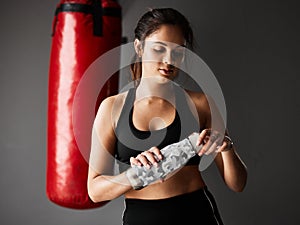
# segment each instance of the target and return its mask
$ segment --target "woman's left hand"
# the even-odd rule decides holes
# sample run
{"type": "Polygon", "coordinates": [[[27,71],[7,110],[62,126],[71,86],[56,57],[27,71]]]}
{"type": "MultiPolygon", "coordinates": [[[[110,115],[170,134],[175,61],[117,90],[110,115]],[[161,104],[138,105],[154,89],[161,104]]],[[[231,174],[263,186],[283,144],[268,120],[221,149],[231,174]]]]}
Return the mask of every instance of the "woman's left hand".
{"type": "Polygon", "coordinates": [[[197,145],[199,146],[202,144],[203,146],[197,155],[202,156],[203,154],[208,155],[213,153],[217,153],[231,150],[233,149],[233,145],[232,141],[228,136],[221,133],[217,131],[209,129],[204,129],[200,134],[197,141],[197,145]]]}

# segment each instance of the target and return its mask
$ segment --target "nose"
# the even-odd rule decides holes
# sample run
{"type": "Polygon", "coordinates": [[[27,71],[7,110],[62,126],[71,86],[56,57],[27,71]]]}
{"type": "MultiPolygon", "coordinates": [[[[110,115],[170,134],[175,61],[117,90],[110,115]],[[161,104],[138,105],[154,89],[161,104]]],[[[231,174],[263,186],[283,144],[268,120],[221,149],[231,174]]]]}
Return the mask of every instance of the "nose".
{"type": "Polygon", "coordinates": [[[174,61],[172,56],[172,52],[171,51],[167,51],[164,56],[163,61],[163,63],[170,65],[174,65],[174,61]]]}

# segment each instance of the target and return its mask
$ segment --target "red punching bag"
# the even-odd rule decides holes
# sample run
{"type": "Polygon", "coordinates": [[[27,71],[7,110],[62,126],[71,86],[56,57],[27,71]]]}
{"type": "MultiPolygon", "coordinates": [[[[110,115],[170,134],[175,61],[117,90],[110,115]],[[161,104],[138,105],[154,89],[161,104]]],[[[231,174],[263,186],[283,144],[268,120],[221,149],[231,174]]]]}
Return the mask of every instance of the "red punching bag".
{"type": "MultiPolygon", "coordinates": [[[[84,73],[94,60],[111,49],[121,45],[121,7],[117,2],[110,0],[71,0],[73,1],[62,0],[57,6],[53,23],[53,29],[49,71],[48,106],[47,160],[46,192],[49,200],[61,206],[76,209],[85,209],[99,207],[107,202],[93,203],[87,193],[88,162],[82,155],[79,149],[74,135],[72,115],[73,102],[76,89],[84,73]]],[[[118,92],[118,76],[114,75],[107,81],[99,94],[98,100],[95,104],[97,109],[102,99],[118,92]]]]}

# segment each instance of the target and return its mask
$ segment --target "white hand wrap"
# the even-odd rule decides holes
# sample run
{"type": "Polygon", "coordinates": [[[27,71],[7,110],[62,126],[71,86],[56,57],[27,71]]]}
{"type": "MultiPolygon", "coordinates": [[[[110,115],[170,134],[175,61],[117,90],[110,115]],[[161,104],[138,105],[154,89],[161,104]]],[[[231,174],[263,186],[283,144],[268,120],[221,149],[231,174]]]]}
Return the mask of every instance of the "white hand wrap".
{"type": "Polygon", "coordinates": [[[188,137],[179,142],[169,145],[160,150],[163,156],[163,160],[159,161],[157,166],[153,166],[149,169],[143,166],[133,166],[126,171],[126,174],[129,181],[133,188],[137,190],[142,188],[160,179],[162,179],[172,172],[184,166],[188,161],[192,157],[198,153],[202,146],[196,146],[196,142],[198,138],[199,134],[197,133],[193,133],[188,137]]]}

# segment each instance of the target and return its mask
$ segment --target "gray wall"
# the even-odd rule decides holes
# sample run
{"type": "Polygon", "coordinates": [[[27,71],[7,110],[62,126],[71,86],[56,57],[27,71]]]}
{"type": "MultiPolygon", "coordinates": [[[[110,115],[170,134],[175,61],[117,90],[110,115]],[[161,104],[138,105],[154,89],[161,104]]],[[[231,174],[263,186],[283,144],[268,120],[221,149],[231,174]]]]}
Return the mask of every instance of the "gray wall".
{"type": "MultiPolygon", "coordinates": [[[[216,199],[223,218],[226,225],[291,225],[300,223],[296,217],[299,212],[299,176],[298,172],[299,154],[299,94],[295,91],[299,84],[299,9],[295,2],[275,0],[271,1],[245,0],[175,1],[134,1],[124,0],[119,2],[123,7],[123,35],[132,40],[132,33],[137,19],[148,7],[169,6],[179,9],[189,18],[195,31],[198,45],[196,52],[210,67],[216,76],[222,88],[228,112],[228,128],[249,171],[249,177],[246,189],[241,193],[234,193],[226,188],[213,164],[204,173],[207,182],[216,199]]],[[[104,207],[91,210],[72,210],[55,205],[47,199],[45,192],[46,155],[47,94],[49,57],[51,41],[51,25],[57,1],[47,1],[29,0],[27,1],[8,1],[2,4],[0,24],[1,29],[0,42],[1,46],[0,57],[0,99],[1,111],[0,124],[1,128],[0,143],[0,186],[1,199],[0,206],[0,223],[5,225],[28,224],[41,224],[48,225],[63,224],[82,225],[86,224],[111,225],[121,224],[120,220],[123,208],[122,198],[112,201],[104,207]]]]}

